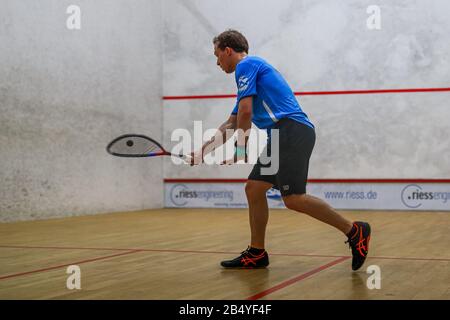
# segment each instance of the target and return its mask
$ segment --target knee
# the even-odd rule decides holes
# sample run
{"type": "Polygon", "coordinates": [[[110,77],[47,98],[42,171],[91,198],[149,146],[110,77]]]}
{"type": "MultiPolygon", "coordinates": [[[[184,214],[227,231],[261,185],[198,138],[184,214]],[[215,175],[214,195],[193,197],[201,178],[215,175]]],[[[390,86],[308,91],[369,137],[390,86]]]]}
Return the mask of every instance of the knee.
{"type": "Polygon", "coordinates": [[[303,211],[303,208],[304,210],[306,204],[306,200],[307,200],[304,194],[299,195],[297,194],[287,196],[283,197],[283,200],[286,207],[287,208],[291,210],[299,211],[303,211]]]}
{"type": "Polygon", "coordinates": [[[264,196],[265,198],[267,190],[272,186],[267,186],[266,183],[252,180],[248,180],[245,186],[245,191],[247,198],[251,198],[264,196]]]}

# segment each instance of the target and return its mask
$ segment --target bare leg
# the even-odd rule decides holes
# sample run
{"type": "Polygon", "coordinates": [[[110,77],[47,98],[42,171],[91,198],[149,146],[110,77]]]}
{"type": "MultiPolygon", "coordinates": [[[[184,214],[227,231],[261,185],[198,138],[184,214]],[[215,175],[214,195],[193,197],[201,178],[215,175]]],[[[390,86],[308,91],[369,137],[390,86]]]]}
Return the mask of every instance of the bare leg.
{"type": "Polygon", "coordinates": [[[251,240],[250,245],[255,248],[259,248],[261,249],[265,248],[265,236],[266,228],[268,220],[268,205],[266,196],[266,192],[272,187],[272,184],[266,182],[254,180],[248,180],[245,189],[248,202],[249,206],[249,218],[251,233],[251,240]]]}
{"type": "Polygon", "coordinates": [[[338,229],[345,234],[347,234],[351,231],[352,227],[352,222],[348,220],[343,217],[324,201],[311,195],[305,194],[297,195],[299,194],[289,195],[290,196],[283,197],[284,202],[287,208],[300,212],[307,214],[312,217],[328,224],[338,229]]]}

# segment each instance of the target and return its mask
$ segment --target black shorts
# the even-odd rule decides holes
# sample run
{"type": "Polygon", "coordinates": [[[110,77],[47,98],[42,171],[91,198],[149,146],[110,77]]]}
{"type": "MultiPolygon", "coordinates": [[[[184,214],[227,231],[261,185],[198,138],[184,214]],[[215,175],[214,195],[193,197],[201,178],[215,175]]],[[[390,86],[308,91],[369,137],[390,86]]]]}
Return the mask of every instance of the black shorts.
{"type": "MultiPolygon", "coordinates": [[[[315,129],[291,119],[283,118],[277,122],[274,128],[279,130],[279,162],[278,171],[274,174],[265,174],[261,172],[261,168],[267,168],[271,166],[271,163],[265,164],[261,163],[261,155],[247,179],[251,180],[265,181],[273,185],[273,188],[280,190],[282,196],[294,194],[305,194],[308,175],[309,161],[315,142],[315,129]]],[[[269,140],[264,152],[271,158],[271,144],[269,140]]]]}

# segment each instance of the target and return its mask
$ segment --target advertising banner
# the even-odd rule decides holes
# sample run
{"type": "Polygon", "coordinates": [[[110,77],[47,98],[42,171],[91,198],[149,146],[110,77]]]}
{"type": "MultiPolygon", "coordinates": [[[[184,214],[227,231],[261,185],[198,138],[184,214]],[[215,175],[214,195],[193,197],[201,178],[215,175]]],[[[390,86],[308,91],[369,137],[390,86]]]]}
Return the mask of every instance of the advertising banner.
{"type": "MultiPolygon", "coordinates": [[[[336,209],[386,210],[427,210],[450,211],[450,184],[442,183],[361,183],[309,183],[307,187],[308,193],[324,200],[336,209]]],[[[165,183],[165,206],[171,208],[175,207],[196,208],[247,208],[244,183],[165,183]]],[[[280,192],[275,189],[270,189],[267,193],[269,208],[285,208],[280,192]]]]}

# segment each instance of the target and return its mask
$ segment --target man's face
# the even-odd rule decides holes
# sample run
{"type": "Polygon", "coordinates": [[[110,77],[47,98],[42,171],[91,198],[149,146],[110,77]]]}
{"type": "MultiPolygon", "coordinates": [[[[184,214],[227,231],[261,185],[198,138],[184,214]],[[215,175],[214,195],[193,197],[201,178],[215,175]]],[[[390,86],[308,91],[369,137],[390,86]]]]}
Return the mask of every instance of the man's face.
{"type": "Polygon", "coordinates": [[[232,50],[228,47],[227,47],[223,50],[222,50],[216,46],[218,45],[216,43],[214,46],[214,54],[217,58],[217,65],[220,66],[223,71],[227,73],[231,73],[235,71],[231,59],[232,50]]]}

